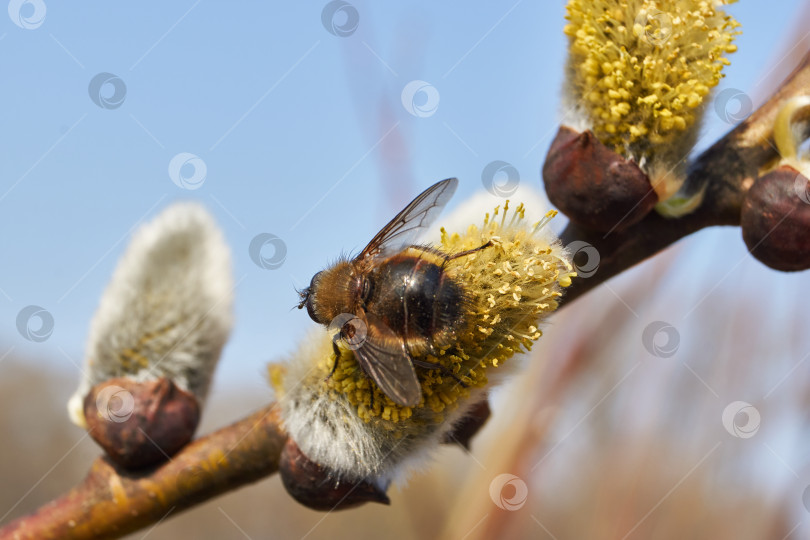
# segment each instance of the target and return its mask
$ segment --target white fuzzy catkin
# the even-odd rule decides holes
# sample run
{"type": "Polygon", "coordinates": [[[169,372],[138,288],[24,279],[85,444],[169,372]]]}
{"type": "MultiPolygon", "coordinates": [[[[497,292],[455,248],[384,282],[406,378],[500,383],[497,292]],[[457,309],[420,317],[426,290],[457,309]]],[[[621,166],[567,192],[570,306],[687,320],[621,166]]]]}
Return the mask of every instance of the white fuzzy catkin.
{"type": "Polygon", "coordinates": [[[104,293],[91,324],[82,378],[79,387],[68,403],[68,411],[73,422],[84,428],[83,400],[92,387],[111,378],[126,377],[144,381],[167,377],[180,388],[193,394],[202,407],[205,400],[213,373],[232,326],[233,283],[230,252],[220,230],[208,212],[199,203],[175,203],[135,232],[104,293]]]}
{"type": "MultiPolygon", "coordinates": [[[[487,389],[481,388],[472,389],[469,396],[441,422],[416,424],[409,422],[402,423],[397,430],[382,429],[378,422],[367,423],[357,415],[354,407],[347,401],[324,392],[321,387],[324,376],[322,371],[312,367],[318,359],[329,358],[332,353],[332,339],[324,328],[315,328],[309,333],[299,349],[287,359],[287,370],[284,376],[290,387],[279,399],[285,429],[310,459],[329,468],[338,478],[353,481],[364,480],[377,483],[383,491],[391,481],[404,482],[410,473],[428,460],[443,438],[472,408],[486,398],[487,389]]],[[[492,380],[496,385],[505,373],[498,373],[492,380]]]]}

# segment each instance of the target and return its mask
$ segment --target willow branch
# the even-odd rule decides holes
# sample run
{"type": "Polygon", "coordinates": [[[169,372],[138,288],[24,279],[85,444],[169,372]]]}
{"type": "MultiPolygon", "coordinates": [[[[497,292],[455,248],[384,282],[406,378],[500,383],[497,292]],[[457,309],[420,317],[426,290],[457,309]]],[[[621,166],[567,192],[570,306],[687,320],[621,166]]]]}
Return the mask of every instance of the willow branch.
{"type": "MultiPolygon", "coordinates": [[[[279,458],[286,439],[275,405],[270,405],[252,415],[186,446],[169,463],[137,474],[118,469],[105,457],[95,460],[84,482],[58,499],[0,529],[0,539],[103,538],[117,537],[148,526],[219,495],[269,476],[278,470],[279,458]]],[[[698,211],[678,219],[666,219],[653,212],[632,227],[605,234],[570,224],[562,234],[563,243],[579,240],[591,243],[600,253],[599,269],[591,278],[575,280],[562,301],[568,302],[693,232],[715,225],[739,225],[742,200],[763,166],[778,157],[772,141],[772,125],[778,110],[787,98],[810,93],[810,58],[809,54],[774,95],[752,115],[699,157],[692,168],[687,182],[694,187],[705,186],[705,198],[698,211]]]]}
{"type": "Polygon", "coordinates": [[[287,435],[281,430],[277,406],[271,404],[262,410],[189,444],[168,462],[154,469],[136,473],[119,469],[106,457],[98,458],[93,464],[85,480],[66,494],[42,507],[37,512],[19,519],[0,530],[0,539],[85,539],[116,538],[148,526],[219,495],[259,480],[277,471],[279,457],[287,435]]]}
{"type": "Polygon", "coordinates": [[[653,211],[639,222],[627,228],[606,233],[587,229],[572,223],[563,231],[561,238],[564,244],[577,240],[587,242],[597,249],[600,258],[598,270],[590,278],[574,280],[562,301],[569,302],[618,274],[661,251],[685,236],[710,226],[739,226],[741,206],[745,194],[758,176],[760,169],[778,157],[772,138],[772,127],[778,111],[787,99],[801,95],[810,95],[810,54],[808,54],[772,97],[749,117],[700,156],[691,167],[686,186],[696,190],[705,187],[705,198],[697,211],[677,219],[666,218],[653,211]]]}

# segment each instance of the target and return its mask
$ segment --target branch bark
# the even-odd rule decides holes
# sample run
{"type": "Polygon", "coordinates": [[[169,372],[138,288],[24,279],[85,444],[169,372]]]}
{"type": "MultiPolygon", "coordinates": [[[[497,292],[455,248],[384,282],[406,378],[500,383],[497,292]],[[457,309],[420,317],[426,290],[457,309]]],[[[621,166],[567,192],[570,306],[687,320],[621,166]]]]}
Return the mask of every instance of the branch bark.
{"type": "Polygon", "coordinates": [[[21,518],[0,529],[0,539],[87,539],[116,538],[148,526],[221,494],[259,480],[277,471],[279,457],[287,436],[280,427],[278,408],[272,404],[247,417],[189,444],[168,462],[156,468],[137,472],[122,470],[105,457],[96,459],[84,481],[66,494],[42,507],[35,513],[21,518]]]}
{"type": "MultiPolygon", "coordinates": [[[[277,407],[272,404],[252,415],[186,446],[170,461],[157,468],[135,473],[117,469],[105,456],[96,460],[83,483],[30,515],[21,518],[0,529],[0,539],[113,538],[138,530],[221,494],[276,473],[286,435],[281,428],[277,407]]],[[[787,98],[810,93],[810,55],[806,55],[798,67],[766,103],[697,159],[686,182],[694,188],[705,186],[705,198],[698,211],[678,219],[666,219],[653,212],[638,223],[620,231],[605,234],[570,224],[562,234],[563,243],[579,240],[589,242],[600,254],[599,270],[591,278],[575,280],[561,301],[568,303],[628,268],[657,253],[678,240],[705,227],[720,225],[739,225],[741,205],[745,194],[758,176],[759,170],[777,157],[772,138],[772,125],[779,108],[787,98]]]]}

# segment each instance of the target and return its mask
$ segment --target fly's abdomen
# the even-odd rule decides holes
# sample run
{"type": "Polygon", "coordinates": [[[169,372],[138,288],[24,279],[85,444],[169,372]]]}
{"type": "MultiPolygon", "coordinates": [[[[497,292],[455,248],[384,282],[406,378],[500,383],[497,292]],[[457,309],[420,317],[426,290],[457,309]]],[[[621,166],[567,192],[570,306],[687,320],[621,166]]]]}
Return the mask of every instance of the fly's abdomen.
{"type": "Polygon", "coordinates": [[[462,323],[463,311],[463,291],[438,265],[419,257],[399,255],[391,258],[380,268],[375,280],[375,293],[367,308],[383,318],[389,327],[404,338],[412,355],[420,356],[433,347],[447,345],[454,339],[456,331],[462,323]]]}

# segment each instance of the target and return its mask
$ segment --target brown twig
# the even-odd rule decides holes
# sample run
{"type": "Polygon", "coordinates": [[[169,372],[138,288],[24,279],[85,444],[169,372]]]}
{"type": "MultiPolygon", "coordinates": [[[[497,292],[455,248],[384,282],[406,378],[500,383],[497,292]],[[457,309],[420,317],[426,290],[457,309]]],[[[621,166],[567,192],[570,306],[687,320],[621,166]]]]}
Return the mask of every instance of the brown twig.
{"type": "Polygon", "coordinates": [[[687,181],[687,186],[695,190],[705,186],[705,197],[699,208],[693,213],[678,219],[668,219],[653,211],[639,222],[621,230],[606,233],[587,229],[572,223],[562,232],[561,239],[565,245],[577,240],[586,242],[596,248],[599,255],[599,267],[592,277],[575,280],[562,301],[569,302],[625,270],[654,255],[683,237],[709,226],[728,225],[739,226],[741,206],[745,194],[758,176],[760,169],[778,157],[772,138],[772,126],[777,113],[784,101],[797,95],[810,94],[810,55],[809,53],[773,96],[749,117],[700,156],[692,166],[687,181]]]}
{"type": "MultiPolygon", "coordinates": [[[[62,497],[0,529],[0,539],[97,538],[117,537],[158,522],[169,516],[226,492],[259,480],[277,471],[279,457],[286,438],[275,405],[270,405],[263,410],[188,445],[169,462],[157,468],[136,474],[117,469],[105,458],[97,459],[83,483],[62,497]]],[[[780,106],[788,98],[810,92],[810,58],[809,54],[768,102],[698,158],[688,178],[689,185],[706,187],[704,202],[696,212],[679,219],[666,219],[653,212],[636,224],[619,231],[602,233],[571,225],[561,235],[565,243],[577,240],[588,242],[598,250],[600,258],[599,270],[590,278],[576,280],[563,299],[568,302],[691,233],[706,227],[718,225],[739,225],[742,199],[762,168],[778,156],[771,140],[773,120],[780,106]]]]}
{"type": "Polygon", "coordinates": [[[280,421],[277,407],[273,404],[241,420],[189,444],[170,461],[156,468],[135,473],[116,468],[106,456],[96,459],[84,481],[66,494],[42,507],[37,512],[19,519],[0,529],[0,539],[85,539],[116,538],[158,522],[209,499],[261,479],[277,471],[279,456],[287,436],[279,427],[280,421]]]}

